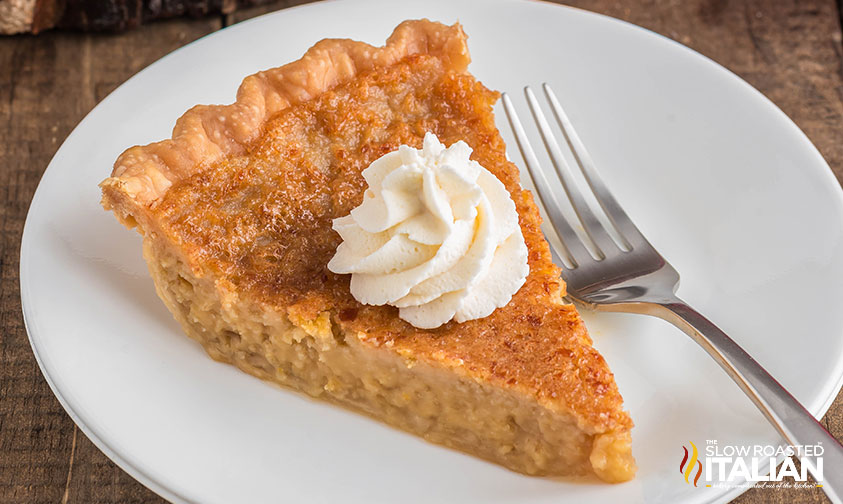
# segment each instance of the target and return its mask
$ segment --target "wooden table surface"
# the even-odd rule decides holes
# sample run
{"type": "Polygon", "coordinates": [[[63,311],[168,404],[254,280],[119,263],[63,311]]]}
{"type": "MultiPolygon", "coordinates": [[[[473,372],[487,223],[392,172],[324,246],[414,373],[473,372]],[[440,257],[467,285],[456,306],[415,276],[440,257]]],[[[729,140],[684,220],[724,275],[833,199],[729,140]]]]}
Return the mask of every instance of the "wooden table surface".
{"type": "MultiPolygon", "coordinates": [[[[29,346],[22,319],[19,292],[19,245],[27,209],[41,175],[60,144],[87,112],[126,79],[172,50],[234,22],[304,1],[287,0],[225,16],[163,21],[121,34],[44,33],[38,36],[0,37],[0,328],[0,503],[158,503],[164,501],[130,477],[107,458],[80,432],[58,403],[41,374],[29,346]]],[[[843,181],[843,54],[840,5],[833,0],[783,1],[673,0],[585,0],[566,3],[636,23],[685,44],[729,68],[765,94],[801,127],[827,160],[839,181],[843,181]]],[[[744,503],[789,502],[800,503],[828,501],[819,490],[751,490],[734,501],[744,503]]],[[[839,439],[843,438],[843,394],[839,396],[822,422],[839,439]]]]}

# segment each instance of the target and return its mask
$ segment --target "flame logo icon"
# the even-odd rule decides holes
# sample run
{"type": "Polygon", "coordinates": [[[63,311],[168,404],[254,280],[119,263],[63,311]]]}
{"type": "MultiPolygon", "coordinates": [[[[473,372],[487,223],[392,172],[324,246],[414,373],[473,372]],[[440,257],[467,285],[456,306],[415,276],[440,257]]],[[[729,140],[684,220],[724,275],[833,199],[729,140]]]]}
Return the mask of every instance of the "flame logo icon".
{"type": "Polygon", "coordinates": [[[685,483],[690,483],[689,479],[696,465],[696,474],[693,480],[693,483],[696,488],[699,478],[701,477],[702,469],[701,463],[698,459],[698,451],[695,443],[688,441],[692,447],[692,450],[689,461],[689,452],[687,448],[683,446],[684,454],[683,458],[679,466],[680,470],[680,474],[684,474],[685,483]]]}

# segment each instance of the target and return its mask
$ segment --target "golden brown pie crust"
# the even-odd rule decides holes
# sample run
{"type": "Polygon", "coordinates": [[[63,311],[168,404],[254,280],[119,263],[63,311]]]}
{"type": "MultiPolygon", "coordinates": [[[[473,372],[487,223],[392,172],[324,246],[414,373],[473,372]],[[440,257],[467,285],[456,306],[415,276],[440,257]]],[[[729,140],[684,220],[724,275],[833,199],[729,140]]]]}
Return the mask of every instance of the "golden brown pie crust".
{"type": "Polygon", "coordinates": [[[189,110],[176,122],[171,139],[127,149],[116,161],[111,177],[101,184],[104,196],[103,203],[107,209],[115,208],[124,217],[131,213],[125,205],[131,205],[133,211],[143,211],[142,207],[159,199],[173,183],[197,172],[219,160],[244,153],[248,145],[258,137],[267,121],[284,109],[308,100],[353,79],[362,72],[389,66],[410,56],[424,54],[437,57],[449,68],[455,71],[465,71],[470,60],[462,29],[458,24],[450,27],[426,22],[405,22],[397,27],[384,47],[376,48],[367,44],[346,39],[325,39],[312,46],[300,60],[246,77],[238,90],[236,102],[229,105],[198,105],[189,110]]]}
{"type": "MultiPolygon", "coordinates": [[[[194,107],[177,122],[172,139],[127,150],[116,162],[112,176],[102,183],[104,205],[129,227],[136,225],[145,237],[146,256],[162,297],[189,333],[204,344],[213,357],[235,363],[248,372],[289,385],[289,381],[256,369],[218,336],[236,331],[238,344],[245,345],[241,320],[209,328],[179,299],[191,294],[175,294],[164,283],[163,257],[171,258],[192,293],[202,283],[219,300],[220,320],[253,312],[266,321],[269,313],[283,313],[293,325],[310,334],[330,330],[341,344],[354,337],[354,345],[397,356],[411,370],[416,362],[536,402],[542,409],[569,419],[591,442],[590,468],[608,482],[630,479],[636,470],[628,447],[631,421],[607,364],[595,349],[575,308],[563,302],[564,284],[539,228],[541,220],[530,194],[520,188],[517,168],[505,158],[505,146],[496,128],[491,108],[498,97],[467,73],[469,58],[465,35],[459,25],[447,26],[427,21],[410,21],[400,24],[382,49],[349,40],[324,40],[314,45],[301,60],[245,78],[233,105],[194,107]],[[434,330],[420,330],[400,320],[394,307],[359,305],[348,291],[349,276],[332,274],[326,266],[340,240],[329,224],[359,204],[366,186],[360,172],[377,158],[403,144],[419,147],[425,132],[432,131],[447,145],[462,139],[474,149],[473,158],[501,179],[515,201],[529,254],[530,276],[511,302],[488,317],[459,324],[454,321],[434,330]]],[[[540,474],[574,473],[581,469],[560,463],[533,461],[528,466],[484,452],[480,455],[525,472],[540,474]]],[[[470,451],[466,446],[417,431],[430,439],[470,451]]]]}

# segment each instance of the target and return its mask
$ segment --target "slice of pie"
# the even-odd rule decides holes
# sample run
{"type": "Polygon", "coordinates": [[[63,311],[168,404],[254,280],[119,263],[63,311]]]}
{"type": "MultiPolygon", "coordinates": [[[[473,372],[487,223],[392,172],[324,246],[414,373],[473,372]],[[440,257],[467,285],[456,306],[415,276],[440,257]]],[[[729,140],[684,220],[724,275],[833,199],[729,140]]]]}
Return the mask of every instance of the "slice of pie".
{"type": "Polygon", "coordinates": [[[143,235],[144,253],[158,293],[188,335],[203,345],[210,356],[256,376],[350,408],[440,444],[452,447],[531,475],[595,474],[609,483],[629,480],[636,473],[629,440],[632,424],[609,368],[594,348],[575,307],[562,301],[566,289],[540,230],[540,216],[530,194],[519,186],[519,171],[508,159],[491,110],[498,97],[467,73],[469,58],[463,28],[423,20],[403,22],[381,48],[349,40],[322,40],[297,61],[247,77],[240,86],[235,104],[193,107],[178,120],[171,139],[129,149],[117,160],[111,177],[102,182],[103,206],[143,235]],[[472,157],[501,181],[514,202],[528,255],[529,276],[510,302],[485,317],[460,323],[453,320],[435,329],[419,329],[399,318],[397,307],[361,305],[349,292],[350,275],[332,273],[327,267],[341,240],[331,223],[360,205],[367,186],[361,172],[380,157],[405,145],[418,148],[429,131],[447,145],[463,140],[473,149],[472,157]]]}

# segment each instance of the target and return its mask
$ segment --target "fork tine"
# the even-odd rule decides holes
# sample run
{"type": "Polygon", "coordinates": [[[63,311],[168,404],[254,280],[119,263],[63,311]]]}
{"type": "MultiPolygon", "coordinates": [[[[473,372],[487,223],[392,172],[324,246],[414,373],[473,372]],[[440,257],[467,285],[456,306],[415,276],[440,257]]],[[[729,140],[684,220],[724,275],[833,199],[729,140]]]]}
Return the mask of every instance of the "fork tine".
{"type": "Polygon", "coordinates": [[[549,84],[543,82],[543,88],[555,117],[572,152],[580,168],[596,199],[614,227],[618,235],[622,239],[627,250],[631,250],[633,246],[650,245],[619,204],[596,170],[592,159],[549,84]]]}
{"type": "Polygon", "coordinates": [[[524,90],[532,113],[555,170],[587,236],[591,239],[599,254],[598,260],[604,259],[607,254],[620,250],[618,246],[607,232],[585,201],[574,180],[570,169],[562,154],[558,144],[531,88],[527,86],[524,90]]]}
{"type": "Polygon", "coordinates": [[[551,242],[551,250],[557,263],[573,265],[568,269],[573,269],[577,267],[580,261],[590,260],[590,254],[566,219],[545,175],[539,164],[534,152],[525,133],[521,122],[507,93],[502,93],[502,101],[507,117],[516,139],[517,144],[527,167],[532,180],[537,190],[539,197],[562,244],[563,250],[557,251],[551,242]],[[566,261],[559,261],[561,253],[566,261]]]}

